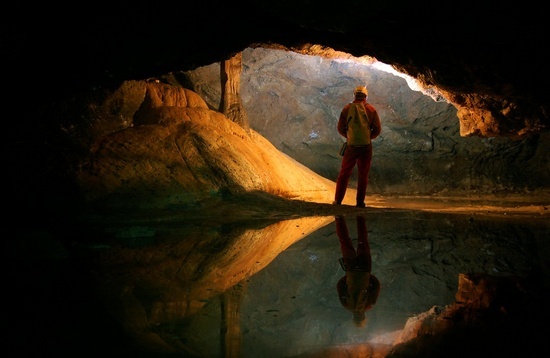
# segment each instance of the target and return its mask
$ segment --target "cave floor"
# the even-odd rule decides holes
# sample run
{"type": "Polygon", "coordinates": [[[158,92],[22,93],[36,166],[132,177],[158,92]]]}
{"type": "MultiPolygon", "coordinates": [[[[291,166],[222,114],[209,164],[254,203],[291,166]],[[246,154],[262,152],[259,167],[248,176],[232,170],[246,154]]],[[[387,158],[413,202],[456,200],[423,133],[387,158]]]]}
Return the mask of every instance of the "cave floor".
{"type": "MultiPolygon", "coordinates": [[[[258,357],[318,357],[344,353],[367,356],[389,356],[398,339],[404,334],[407,321],[433,309],[454,304],[459,274],[480,273],[501,277],[520,277],[526,284],[529,299],[503,300],[502,308],[529,307],[518,316],[504,315],[515,326],[503,333],[502,318],[483,324],[482,351],[463,342],[458,349],[449,337],[446,356],[483,356],[495,351],[501,356],[529,356],[541,337],[549,314],[546,303],[550,290],[550,225],[547,196],[502,196],[449,198],[368,196],[367,209],[292,201],[254,195],[231,199],[221,205],[206,205],[201,210],[165,213],[152,216],[89,216],[63,233],[22,227],[5,241],[8,311],[4,326],[4,345],[18,356],[97,356],[109,353],[145,357],[258,357]],[[339,301],[336,284],[345,273],[339,263],[342,253],[335,225],[337,215],[345,219],[353,243],[357,244],[358,216],[366,219],[372,271],[380,281],[381,289],[377,302],[367,313],[367,327],[359,328],[352,323],[352,315],[339,301]]],[[[426,356],[426,348],[417,342],[396,357],[426,356]]],[[[445,343],[437,342],[430,349],[434,352],[445,352],[445,343]]]]}

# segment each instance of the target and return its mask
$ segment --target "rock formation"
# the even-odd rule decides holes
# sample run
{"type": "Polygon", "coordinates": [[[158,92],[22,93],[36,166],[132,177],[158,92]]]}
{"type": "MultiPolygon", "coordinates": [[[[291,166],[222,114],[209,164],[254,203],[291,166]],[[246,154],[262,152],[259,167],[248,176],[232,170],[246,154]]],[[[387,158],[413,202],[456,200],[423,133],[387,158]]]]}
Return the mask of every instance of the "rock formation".
{"type": "MultiPolygon", "coordinates": [[[[537,6],[526,3],[515,6],[482,1],[470,6],[448,9],[436,3],[416,3],[386,2],[374,5],[355,0],[344,4],[329,2],[263,1],[201,2],[185,3],[170,1],[157,6],[137,4],[104,7],[94,2],[76,16],[66,16],[62,9],[50,4],[36,7],[33,15],[16,4],[11,11],[12,25],[4,32],[6,81],[11,86],[4,105],[16,114],[8,123],[9,136],[5,144],[8,166],[19,168],[8,177],[14,203],[23,204],[23,211],[55,200],[59,205],[70,204],[78,194],[72,192],[71,180],[61,173],[76,165],[86,153],[89,143],[67,143],[66,133],[98,129],[98,123],[83,123],[80,112],[87,112],[96,101],[82,98],[104,98],[104,91],[115,92],[126,81],[143,81],[234,59],[247,48],[272,48],[326,58],[373,58],[415,78],[425,92],[436,98],[445,99],[455,107],[460,136],[516,138],[529,142],[526,149],[512,150],[508,158],[515,164],[531,157],[540,134],[548,132],[548,92],[541,52],[544,35],[544,20],[537,6]],[[364,21],[351,21],[348,9],[365,9],[364,21]]],[[[429,165],[417,173],[413,164],[403,173],[403,166],[385,168],[385,172],[373,172],[373,177],[386,178],[389,173],[395,181],[392,191],[378,186],[379,193],[405,192],[412,178],[424,178],[433,166],[429,165]]],[[[516,186],[499,182],[524,170],[494,173],[494,178],[467,179],[461,185],[489,190],[494,183],[499,190],[533,190],[530,182],[516,186]]],[[[469,152],[452,163],[444,160],[435,166],[457,165],[447,176],[453,178],[467,167],[493,173],[493,161],[488,159],[473,163],[467,161],[469,152]]],[[[118,122],[96,117],[95,121],[113,129],[126,127],[118,122]]],[[[547,163],[534,160],[528,165],[545,174],[547,163]]],[[[436,192],[449,188],[448,181],[435,187],[436,192]]],[[[88,133],[77,140],[95,139],[95,133],[88,133]]],[[[238,101],[222,104],[231,112],[238,101]]],[[[426,188],[419,184],[413,193],[426,193],[426,188]]],[[[502,147],[496,146],[493,155],[501,155],[502,147]]],[[[245,113],[241,111],[238,115],[243,122],[245,113]]],[[[236,98],[223,97],[231,102],[236,98]]]]}
{"type": "Polygon", "coordinates": [[[192,91],[159,83],[127,82],[118,90],[102,99],[100,103],[88,103],[90,110],[84,117],[83,122],[90,124],[85,133],[74,132],[70,138],[80,147],[80,151],[90,153],[78,161],[72,174],[85,205],[110,209],[122,208],[145,209],[185,209],[205,200],[257,191],[286,198],[328,203],[332,200],[334,186],[332,182],[320,176],[278,151],[264,138],[252,130],[246,130],[220,113],[209,109],[205,102],[192,91]],[[91,132],[95,136],[88,139],[89,147],[83,147],[84,139],[91,132]]]}
{"type": "Polygon", "coordinates": [[[22,90],[26,84],[35,83],[50,90],[43,94],[44,99],[96,86],[118,85],[125,80],[150,78],[174,71],[185,70],[229,59],[247,47],[272,46],[319,56],[334,56],[333,50],[338,51],[338,56],[348,54],[358,57],[368,55],[416,78],[426,89],[446,98],[458,108],[462,135],[501,136],[521,137],[547,131],[549,126],[547,81],[542,50],[546,34],[544,17],[538,6],[529,2],[517,6],[483,1],[453,8],[442,7],[436,2],[411,3],[398,1],[387,1],[382,4],[366,4],[362,1],[350,1],[345,3],[297,1],[255,1],[238,0],[230,2],[185,2],[170,1],[157,6],[138,4],[103,7],[94,2],[77,16],[65,16],[61,10],[51,5],[37,8],[32,16],[18,6],[13,7],[11,27],[5,34],[8,79],[22,90]],[[350,9],[364,13],[364,20],[350,20],[350,9]]]}
{"type": "MultiPolygon", "coordinates": [[[[255,197],[258,207],[279,198],[328,204],[331,200],[333,183],[280,151],[249,125],[237,78],[240,56],[247,49],[274,49],[327,59],[376,59],[413,78],[431,98],[447,100],[456,110],[460,136],[519,140],[494,147],[483,160],[468,164],[470,151],[453,159],[453,143],[434,140],[437,134],[411,148],[422,153],[426,145],[449,158],[427,163],[425,168],[399,183],[403,161],[372,175],[395,181],[393,189],[404,190],[410,177],[423,181],[435,166],[439,174],[451,163],[459,163],[449,173],[448,184],[465,168],[488,173],[486,190],[510,189],[501,185],[501,172],[512,177],[526,168],[533,181],[522,179],[520,191],[547,190],[547,177],[537,178],[538,174],[548,175],[547,136],[550,127],[548,73],[545,69],[546,13],[530,2],[502,4],[487,0],[451,7],[435,2],[335,2],[238,0],[205,2],[166,1],[159,4],[132,3],[102,6],[101,2],[82,2],[77,12],[57,4],[13,4],[7,12],[1,40],[4,57],[5,160],[9,233],[31,217],[30,225],[66,237],[73,234],[77,209],[92,207],[102,213],[120,209],[125,219],[136,211],[183,209],[206,209],[201,215],[228,214],[228,209],[216,207],[221,200],[243,195],[255,197]],[[220,106],[215,108],[193,89],[197,83],[174,85],[160,81],[215,63],[222,68],[220,106]],[[493,158],[499,155],[510,162],[511,170],[495,170],[493,158]],[[528,160],[526,167],[514,167],[528,160]]],[[[455,333],[463,340],[472,338],[472,332],[450,329],[446,318],[476,321],[477,314],[489,314],[498,323],[514,324],[507,311],[535,316],[521,292],[522,286],[499,281],[496,288],[519,299],[524,306],[510,306],[500,295],[488,296],[494,283],[481,277],[479,284],[459,293],[459,307],[426,313],[427,320],[412,322],[404,336],[415,333],[425,344],[395,348],[393,356],[403,356],[401,349],[417,354],[442,342],[434,331],[455,333]],[[467,301],[474,310],[462,309],[461,301],[467,301]]],[[[514,339],[498,327],[481,325],[506,339],[514,339]]],[[[390,130],[396,143],[407,142],[406,136],[390,130]]],[[[526,350],[540,342],[521,336],[526,350]]],[[[247,212],[247,217],[266,213],[247,212]]],[[[492,343],[501,337],[490,336],[492,343]]]]}

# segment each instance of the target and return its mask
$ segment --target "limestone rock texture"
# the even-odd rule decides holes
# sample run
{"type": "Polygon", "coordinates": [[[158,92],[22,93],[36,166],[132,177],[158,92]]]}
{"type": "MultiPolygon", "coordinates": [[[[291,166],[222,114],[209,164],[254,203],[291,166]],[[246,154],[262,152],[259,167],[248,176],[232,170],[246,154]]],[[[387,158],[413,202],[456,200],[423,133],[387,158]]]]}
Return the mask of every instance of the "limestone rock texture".
{"type": "MultiPolygon", "coordinates": [[[[381,165],[373,170],[372,188],[380,193],[421,194],[460,189],[489,191],[510,189],[531,192],[547,180],[547,135],[549,126],[548,79],[543,52],[547,34],[544,14],[535,3],[497,4],[489,0],[448,8],[437,2],[412,2],[390,1],[374,3],[352,0],[341,3],[318,1],[246,1],[180,2],[171,0],[157,4],[84,2],[85,11],[67,16],[64,6],[53,4],[37,4],[30,13],[21,3],[12,7],[2,37],[6,90],[2,100],[7,112],[4,152],[8,169],[8,201],[15,214],[42,213],[53,207],[71,208],[79,200],[98,200],[118,187],[130,207],[180,205],[192,196],[201,194],[176,192],[182,180],[197,173],[176,161],[182,146],[198,160],[206,160],[198,150],[208,147],[229,153],[236,148],[221,149],[206,141],[175,133],[172,129],[204,122],[205,115],[217,117],[202,107],[159,106],[151,91],[120,92],[131,81],[150,83],[219,63],[234,74],[230,61],[249,49],[274,49],[313,57],[310,61],[325,59],[379,61],[413,78],[426,94],[449,104],[437,119],[441,125],[429,132],[408,132],[411,118],[392,114],[399,106],[383,108],[388,119],[381,149],[381,165]],[[492,139],[477,145],[455,146],[459,137],[492,139]],[[159,195],[138,205],[139,197],[144,198],[152,183],[158,184],[159,195]],[[139,165],[117,156],[125,155],[134,159],[151,155],[139,165]],[[167,162],[161,165],[154,157],[165,153],[167,162]],[[439,179],[431,184],[423,184],[427,175],[439,179]],[[141,191],[123,191],[129,188],[138,189],[137,179],[142,180],[141,191]],[[478,155],[478,149],[484,145],[492,150],[478,155]],[[131,148],[115,143],[123,141],[135,143],[131,148]],[[172,118],[189,116],[193,121],[172,118]]],[[[330,132],[330,122],[320,123],[305,142],[287,117],[276,118],[266,129],[270,135],[277,135],[276,129],[295,135],[271,142],[286,154],[293,152],[298,163],[314,163],[313,171],[325,178],[333,175],[339,159],[327,154],[340,138],[331,137],[321,146],[316,137],[330,132]],[[327,167],[320,167],[317,154],[327,155],[327,167]],[[301,144],[314,150],[297,150],[301,144]]],[[[209,109],[242,119],[241,129],[228,130],[235,139],[248,132],[245,115],[260,117],[267,109],[250,105],[256,94],[265,102],[274,104],[276,91],[259,92],[262,83],[253,83],[253,75],[243,66],[241,79],[251,92],[238,92],[236,78],[222,79],[227,101],[217,108],[196,87],[197,83],[179,83],[205,100],[209,109]]],[[[260,181],[255,170],[241,177],[226,165],[220,173],[218,165],[205,169],[207,175],[217,174],[210,193],[219,193],[224,185],[233,192],[245,182],[253,189],[262,188],[277,192],[277,185],[260,181]]],[[[305,73],[298,82],[288,82],[287,90],[299,97],[287,110],[302,109],[305,103],[317,115],[327,109],[313,107],[306,92],[314,73],[305,73]]],[[[342,101],[345,97],[339,90],[353,83],[343,75],[337,92],[326,91],[327,98],[336,94],[342,101]]],[[[257,154],[233,160],[251,165],[259,159],[257,154]]],[[[110,204],[123,205],[122,196],[110,204]]],[[[195,183],[202,191],[205,178],[195,183]]],[[[222,141],[220,132],[208,130],[222,141]]],[[[241,137],[239,146],[250,139],[241,137]]],[[[170,97],[169,91],[156,95],[170,97]]]]}
{"type": "Polygon", "coordinates": [[[187,70],[230,58],[250,46],[274,46],[298,52],[322,56],[334,56],[331,50],[336,50],[340,55],[370,56],[418,79],[427,90],[432,90],[447,99],[458,108],[462,135],[499,136],[520,137],[549,130],[547,73],[544,68],[543,44],[548,35],[543,14],[538,5],[529,1],[519,4],[496,4],[491,1],[479,1],[448,8],[435,1],[416,2],[390,1],[375,3],[353,0],[338,3],[321,1],[236,1],[190,2],[167,1],[156,6],[143,4],[111,5],[107,10],[98,3],[90,3],[86,11],[76,16],[65,16],[59,7],[51,5],[37,6],[35,14],[29,14],[17,4],[12,11],[12,24],[5,33],[7,76],[19,85],[34,83],[51,89],[42,96],[47,99],[60,94],[51,88],[67,93],[96,86],[119,84],[123,80],[148,78],[179,70],[187,70]],[[364,15],[357,20],[348,16],[351,9],[364,15]]]}
{"type": "Polygon", "coordinates": [[[408,320],[404,328],[395,339],[394,346],[385,353],[385,357],[434,356],[461,356],[465,355],[479,357],[496,355],[501,356],[526,355],[530,356],[538,354],[539,350],[534,347],[539,343],[529,334],[521,331],[522,320],[537,322],[536,294],[530,290],[529,285],[517,277],[497,277],[484,274],[460,274],[458,278],[458,288],[455,298],[455,303],[444,307],[435,306],[430,310],[408,320]],[[466,339],[469,344],[463,344],[466,339]],[[523,346],[517,345],[519,341],[523,346]]]}
{"type": "Polygon", "coordinates": [[[89,205],[105,208],[163,209],[184,209],[204,200],[213,199],[223,200],[224,196],[243,194],[249,192],[261,192],[285,198],[328,203],[332,201],[335,183],[320,176],[278,150],[267,140],[252,130],[247,131],[220,113],[210,109],[201,97],[189,90],[155,82],[149,83],[133,81],[123,84],[118,91],[107,94],[100,103],[89,103],[91,110],[86,114],[87,132],[79,134],[76,130],[71,137],[79,143],[86,133],[94,133],[95,137],[89,139],[90,147],[81,149],[90,151],[89,155],[81,158],[73,174],[84,201],[89,205]]]}
{"type": "MultiPolygon", "coordinates": [[[[356,1],[265,0],[128,2],[83,1],[75,11],[64,3],[11,3],[2,26],[4,137],[2,144],[5,174],[7,237],[20,230],[37,228],[78,242],[79,208],[91,208],[116,220],[109,210],[119,211],[124,219],[138,212],[153,221],[153,210],[165,210],[189,220],[207,218],[213,222],[236,217],[277,220],[284,216],[332,215],[333,180],[340,159],[335,156],[340,140],[332,130],[337,112],[357,80],[345,67],[351,63],[373,64],[377,60],[414,79],[422,91],[403,95],[400,80],[364,72],[385,121],[370,188],[376,193],[405,195],[493,193],[515,191],[537,197],[542,204],[540,211],[548,216],[548,196],[550,107],[549,73],[546,69],[547,16],[539,4],[529,1],[508,4],[485,0],[445,5],[439,1],[356,1]],[[312,64],[293,73],[287,59],[300,56],[312,64]],[[320,83],[317,71],[338,74],[331,86],[320,83]],[[206,66],[216,66],[240,77],[223,78],[206,66]],[[276,50],[275,57],[257,57],[253,51],[276,50]],[[284,201],[283,214],[269,210],[284,201]],[[242,54],[242,72],[233,66],[242,54]],[[337,67],[333,73],[321,66],[330,63],[337,67]],[[288,66],[274,68],[273,59],[288,66]],[[253,75],[271,72],[269,78],[253,75]],[[321,94],[332,103],[319,101],[321,94]]],[[[488,314],[496,324],[478,328],[506,335],[508,310],[535,317],[530,300],[514,282],[495,282],[463,277],[457,299],[468,304],[430,311],[406,328],[410,342],[391,351],[394,357],[413,356],[418,348],[438,348],[438,331],[461,344],[475,340],[476,330],[468,330],[478,314],[488,314]],[[512,306],[501,298],[511,294],[524,306],[512,306]],[[447,318],[466,320],[453,326],[447,318]]],[[[225,283],[215,270],[205,271],[203,283],[217,276],[220,292],[253,270],[241,272],[263,248],[261,239],[246,249],[236,241],[229,252],[251,255],[223,263],[232,277],[225,283]]],[[[145,312],[137,305],[127,312],[133,325],[142,328],[145,312]]],[[[199,285],[188,309],[198,309],[207,286],[199,285]]],[[[157,258],[171,269],[178,265],[168,245],[165,255],[157,258]]],[[[169,298],[151,310],[160,321],[170,304],[169,298]]],[[[154,272],[146,279],[171,294],[171,282],[157,282],[154,272]]],[[[316,221],[294,230],[304,236],[320,223],[316,221]]],[[[275,255],[293,241],[272,242],[275,255]]],[[[353,189],[349,189],[345,203],[353,203],[353,189]]],[[[156,260],[155,252],[145,252],[145,260],[156,260]]],[[[203,232],[195,232],[192,240],[204,240],[203,232]]]]}
{"type": "MultiPolygon", "coordinates": [[[[369,182],[369,193],[392,195],[427,195],[451,193],[490,193],[508,191],[531,192],[547,187],[549,169],[547,160],[549,136],[545,133],[520,139],[471,137],[461,136],[457,108],[444,100],[436,100],[416,87],[410,87],[406,79],[395,75],[371,58],[354,58],[338,59],[321,56],[304,55],[278,49],[260,48],[243,50],[243,72],[241,76],[241,95],[250,126],[268,139],[278,149],[325,177],[335,181],[341,161],[337,151],[343,139],[336,131],[337,120],[342,107],[352,99],[352,92],[357,84],[366,84],[369,91],[369,102],[377,108],[383,127],[382,133],[374,142],[374,159],[369,182]]],[[[221,95],[219,62],[162,79],[170,83],[189,83],[191,88],[203,97],[212,108],[218,108],[221,95]]]]}

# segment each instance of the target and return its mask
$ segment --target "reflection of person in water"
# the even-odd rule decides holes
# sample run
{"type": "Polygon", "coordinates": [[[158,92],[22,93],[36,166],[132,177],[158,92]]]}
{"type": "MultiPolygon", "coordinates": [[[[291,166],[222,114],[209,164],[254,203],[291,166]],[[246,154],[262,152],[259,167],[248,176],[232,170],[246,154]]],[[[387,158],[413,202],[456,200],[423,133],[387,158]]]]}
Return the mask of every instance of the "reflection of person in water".
{"type": "Polygon", "coordinates": [[[336,216],[335,220],[336,224],[336,230],[339,240],[343,257],[339,260],[346,273],[337,283],[337,289],[341,303],[345,308],[353,313],[353,322],[358,327],[365,327],[367,320],[364,312],[372,309],[376,302],[380,291],[380,282],[375,276],[371,274],[372,263],[365,216],[361,215],[356,216],[358,242],[356,251],[349,234],[345,218],[342,216],[336,216]]]}

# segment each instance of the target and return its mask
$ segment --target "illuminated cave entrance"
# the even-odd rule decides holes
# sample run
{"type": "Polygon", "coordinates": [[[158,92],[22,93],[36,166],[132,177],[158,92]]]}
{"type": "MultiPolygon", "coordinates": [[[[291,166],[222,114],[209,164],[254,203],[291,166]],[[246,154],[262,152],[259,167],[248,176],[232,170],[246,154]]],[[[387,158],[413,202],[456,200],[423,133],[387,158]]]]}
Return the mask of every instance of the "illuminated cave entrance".
{"type": "MultiPolygon", "coordinates": [[[[352,92],[356,85],[366,85],[369,91],[369,102],[377,108],[383,126],[382,133],[374,142],[374,156],[367,194],[410,195],[430,195],[442,193],[487,192],[514,190],[521,191],[540,184],[528,170],[517,170],[527,164],[532,168],[542,165],[542,157],[534,153],[535,140],[514,141],[499,138],[461,137],[456,108],[442,99],[436,92],[420,91],[414,80],[371,58],[334,59],[298,54],[293,52],[260,48],[254,49],[248,48],[242,52],[241,98],[251,127],[265,137],[278,149],[324,177],[336,181],[341,158],[336,154],[342,140],[336,130],[336,123],[342,107],[353,98],[352,92]],[[533,152],[529,158],[517,156],[521,153],[533,152]]],[[[220,69],[218,63],[184,73],[189,86],[206,100],[211,108],[220,108],[220,69]]],[[[355,185],[353,174],[349,185],[355,185]]]]}
{"type": "MultiPolygon", "coordinates": [[[[63,244],[50,232],[22,230],[12,249],[24,259],[7,268],[16,289],[7,294],[14,302],[8,306],[15,317],[6,324],[18,352],[27,356],[97,356],[114,355],[141,357],[322,357],[351,356],[427,356],[486,357],[534,356],[544,338],[550,277],[547,266],[549,225],[547,218],[528,220],[520,216],[435,213],[418,210],[376,210],[368,207],[363,216],[349,213],[344,217],[352,244],[357,245],[359,235],[368,240],[371,273],[380,282],[380,293],[365,322],[358,325],[338,286],[346,272],[342,231],[333,215],[312,214],[289,220],[263,217],[221,224],[208,219],[189,221],[175,213],[172,221],[147,217],[142,221],[92,223],[73,228],[63,244]],[[469,317],[446,309],[456,301],[474,303],[469,317]],[[472,329],[445,330],[450,322],[479,324],[472,329]],[[467,273],[482,273],[480,281],[467,273]]],[[[514,155],[527,152],[531,142],[460,137],[455,108],[409,88],[406,80],[368,64],[333,60],[263,49],[247,50],[243,53],[242,98],[252,127],[271,141],[277,148],[327,178],[335,178],[340,161],[337,151],[341,140],[334,129],[338,115],[357,84],[366,84],[383,121],[383,133],[377,144],[368,193],[421,194],[528,186],[527,173],[518,170],[515,161],[532,166],[537,159],[536,149],[530,157],[514,155]]],[[[219,107],[219,65],[215,64],[186,74],[194,89],[214,108],[219,107]]]]}

